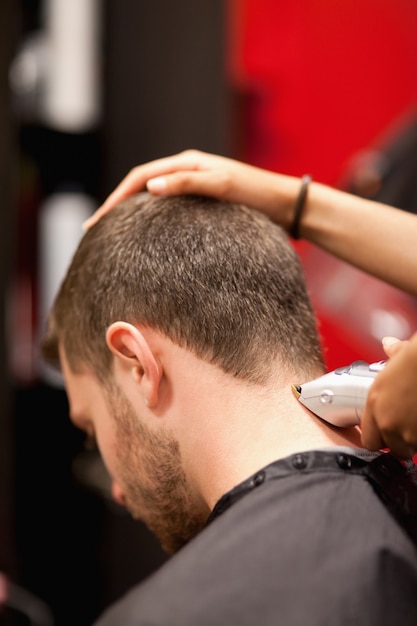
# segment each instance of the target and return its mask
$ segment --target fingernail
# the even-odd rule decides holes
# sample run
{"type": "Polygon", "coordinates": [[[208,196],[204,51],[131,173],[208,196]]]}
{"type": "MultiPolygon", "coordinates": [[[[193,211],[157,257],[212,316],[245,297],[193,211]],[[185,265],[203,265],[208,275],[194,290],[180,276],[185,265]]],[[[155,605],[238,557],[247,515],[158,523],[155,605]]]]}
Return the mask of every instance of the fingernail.
{"type": "Polygon", "coordinates": [[[390,346],[400,341],[398,338],[391,336],[385,336],[387,337],[383,337],[382,340],[383,345],[388,346],[390,346]]]}
{"type": "Polygon", "coordinates": [[[160,192],[165,190],[167,186],[165,177],[157,177],[147,181],[146,186],[148,190],[152,192],[157,191],[155,192],[160,192]]]}

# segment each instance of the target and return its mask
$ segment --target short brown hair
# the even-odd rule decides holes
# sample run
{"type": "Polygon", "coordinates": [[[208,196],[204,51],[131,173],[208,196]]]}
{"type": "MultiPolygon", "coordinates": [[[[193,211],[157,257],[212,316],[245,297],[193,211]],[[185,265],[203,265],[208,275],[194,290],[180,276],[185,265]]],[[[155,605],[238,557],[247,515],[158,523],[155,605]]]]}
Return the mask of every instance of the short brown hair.
{"type": "Polygon", "coordinates": [[[58,362],[58,344],[62,343],[70,366],[75,372],[87,367],[103,382],[111,372],[112,356],[105,342],[106,330],[113,321],[121,320],[158,329],[174,342],[236,377],[252,382],[263,382],[270,374],[271,361],[278,357],[284,366],[309,375],[323,370],[323,358],[313,308],[307,291],[300,261],[285,232],[263,215],[247,207],[204,197],[187,196],[157,197],[142,193],[127,199],[97,222],[83,237],[62,283],[49,316],[47,331],[41,343],[42,356],[49,362],[58,362]]]}

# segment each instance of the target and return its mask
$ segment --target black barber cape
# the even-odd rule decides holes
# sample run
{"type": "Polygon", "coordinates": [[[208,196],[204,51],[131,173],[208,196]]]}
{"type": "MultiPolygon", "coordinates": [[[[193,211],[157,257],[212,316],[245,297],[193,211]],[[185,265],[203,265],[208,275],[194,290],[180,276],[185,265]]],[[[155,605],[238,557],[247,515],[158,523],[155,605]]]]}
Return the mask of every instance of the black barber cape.
{"type": "Polygon", "coordinates": [[[387,452],[370,461],[348,453],[342,448],[329,451],[308,451],[282,459],[266,467],[225,495],[217,504],[204,530],[164,564],[160,569],[105,611],[94,626],[403,626],[417,626],[417,555],[415,541],[417,534],[417,468],[413,463],[402,464],[387,452]]]}

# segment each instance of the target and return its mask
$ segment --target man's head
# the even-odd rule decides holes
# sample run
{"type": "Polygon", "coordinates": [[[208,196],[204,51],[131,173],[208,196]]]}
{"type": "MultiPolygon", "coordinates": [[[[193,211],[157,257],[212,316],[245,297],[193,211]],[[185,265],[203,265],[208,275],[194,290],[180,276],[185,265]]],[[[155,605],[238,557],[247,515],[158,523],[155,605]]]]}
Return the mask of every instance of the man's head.
{"type": "Polygon", "coordinates": [[[323,365],[315,318],[307,293],[300,263],[284,232],[261,214],[245,207],[200,197],[176,197],[156,198],[144,193],[126,201],[99,221],[83,238],[75,254],[51,311],[47,333],[43,339],[42,349],[45,360],[58,361],[58,343],[62,343],[69,363],[76,370],[88,367],[104,382],[111,373],[112,355],[106,344],[106,331],[113,321],[121,320],[158,329],[172,340],[234,376],[250,382],[259,382],[269,376],[269,363],[279,355],[282,365],[309,376],[323,365]]]}
{"type": "Polygon", "coordinates": [[[197,425],[202,423],[211,437],[212,431],[206,406],[215,407],[216,414],[224,411],[225,388],[230,384],[256,388],[275,384],[282,371],[300,381],[323,372],[323,362],[314,313],[309,300],[299,260],[284,232],[262,215],[248,208],[201,197],[154,197],[144,193],[131,198],[102,218],[82,239],[56,297],[41,348],[45,360],[62,366],[73,422],[96,438],[104,462],[114,480],[114,491],[133,516],[142,519],[157,536],[168,553],[176,550],[201,529],[208,514],[207,499],[201,497],[198,480],[190,480],[190,456],[210,448],[197,425]],[[213,372],[216,383],[211,385],[208,403],[201,402],[204,386],[213,372]]]}

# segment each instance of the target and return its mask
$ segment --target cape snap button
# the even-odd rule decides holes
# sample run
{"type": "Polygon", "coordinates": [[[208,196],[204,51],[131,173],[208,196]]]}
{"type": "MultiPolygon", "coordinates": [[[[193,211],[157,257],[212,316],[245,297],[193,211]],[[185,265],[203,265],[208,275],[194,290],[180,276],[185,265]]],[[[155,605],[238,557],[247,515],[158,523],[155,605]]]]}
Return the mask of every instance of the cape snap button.
{"type": "Polygon", "coordinates": [[[350,457],[345,454],[339,454],[337,457],[337,462],[339,466],[343,469],[350,469],[352,465],[352,461],[350,457]]]}
{"type": "Polygon", "coordinates": [[[301,454],[297,454],[293,459],[293,465],[295,469],[301,470],[306,468],[306,461],[303,455],[301,454]]]}
{"type": "Polygon", "coordinates": [[[263,472],[259,472],[258,474],[254,475],[250,482],[250,487],[253,488],[258,486],[264,482],[265,478],[265,473],[263,472]]]}

